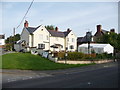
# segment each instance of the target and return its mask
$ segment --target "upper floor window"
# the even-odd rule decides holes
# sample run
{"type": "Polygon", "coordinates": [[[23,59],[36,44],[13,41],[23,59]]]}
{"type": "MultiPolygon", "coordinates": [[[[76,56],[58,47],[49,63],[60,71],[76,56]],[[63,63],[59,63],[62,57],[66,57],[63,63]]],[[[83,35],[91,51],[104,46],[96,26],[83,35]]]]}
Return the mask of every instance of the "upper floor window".
{"type": "Polygon", "coordinates": [[[67,38],[68,43],[69,42],[69,38],[67,38]]]}
{"type": "Polygon", "coordinates": [[[72,42],[74,42],[74,38],[72,38],[72,42]]]}
{"type": "Polygon", "coordinates": [[[49,40],[48,34],[46,37],[47,40],[49,40]]]}

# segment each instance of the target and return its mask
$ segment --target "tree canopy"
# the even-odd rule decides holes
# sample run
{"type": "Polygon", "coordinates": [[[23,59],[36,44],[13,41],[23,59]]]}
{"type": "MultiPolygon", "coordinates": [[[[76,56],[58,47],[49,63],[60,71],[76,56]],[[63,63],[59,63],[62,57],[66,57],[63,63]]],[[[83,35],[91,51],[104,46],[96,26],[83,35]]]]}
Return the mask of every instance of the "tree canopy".
{"type": "Polygon", "coordinates": [[[55,30],[55,26],[53,25],[48,25],[44,27],[48,30],[55,30]]]}
{"type": "Polygon", "coordinates": [[[105,34],[97,39],[97,43],[107,43],[111,44],[114,48],[120,51],[120,34],[119,34],[112,32],[108,33],[110,34],[105,34]]]}

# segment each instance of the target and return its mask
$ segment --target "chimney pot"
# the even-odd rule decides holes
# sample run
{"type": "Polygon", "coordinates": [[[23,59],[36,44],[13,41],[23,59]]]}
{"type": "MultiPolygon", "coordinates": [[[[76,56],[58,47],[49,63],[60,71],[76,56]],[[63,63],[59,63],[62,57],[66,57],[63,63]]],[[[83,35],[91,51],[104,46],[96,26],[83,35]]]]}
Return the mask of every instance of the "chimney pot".
{"type": "Polygon", "coordinates": [[[57,28],[56,26],[55,31],[58,31],[58,27],[57,28]]]}
{"type": "Polygon", "coordinates": [[[67,32],[70,32],[71,31],[69,27],[67,30],[67,32]]]}
{"type": "Polygon", "coordinates": [[[28,27],[28,22],[29,21],[25,20],[24,27],[28,28],[26,27],[28,27]]]}
{"type": "Polygon", "coordinates": [[[115,29],[110,29],[110,32],[115,32],[115,29]]]}

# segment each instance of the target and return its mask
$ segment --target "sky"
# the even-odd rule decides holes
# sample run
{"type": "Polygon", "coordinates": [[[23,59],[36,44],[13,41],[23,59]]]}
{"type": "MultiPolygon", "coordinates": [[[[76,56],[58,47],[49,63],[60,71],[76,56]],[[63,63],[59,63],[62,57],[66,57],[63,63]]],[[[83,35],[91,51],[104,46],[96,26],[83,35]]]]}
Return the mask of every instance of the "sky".
{"type": "MultiPolygon", "coordinates": [[[[20,27],[16,29],[16,33],[22,34],[21,33],[24,25],[24,21],[26,20],[29,22],[29,26],[32,27],[36,27],[42,24],[43,25],[53,25],[58,27],[59,29],[59,31],[66,31],[68,27],[69,28],[74,32],[77,37],[80,37],[85,36],[86,32],[88,31],[92,31],[93,36],[94,35],[96,31],[96,25],[100,24],[102,25],[102,29],[106,30],[110,31],[109,30],[113,28],[118,32],[118,3],[116,2],[34,2],[27,15],[25,19],[20,26],[20,27]]],[[[0,15],[1,18],[2,16],[2,22],[0,22],[0,23],[2,26],[2,31],[1,33],[5,34],[6,37],[13,35],[13,30],[14,26],[16,28],[20,23],[28,8],[30,4],[30,2],[2,2],[1,4],[0,2],[0,6],[2,6],[0,13],[3,12],[0,15]]]]}

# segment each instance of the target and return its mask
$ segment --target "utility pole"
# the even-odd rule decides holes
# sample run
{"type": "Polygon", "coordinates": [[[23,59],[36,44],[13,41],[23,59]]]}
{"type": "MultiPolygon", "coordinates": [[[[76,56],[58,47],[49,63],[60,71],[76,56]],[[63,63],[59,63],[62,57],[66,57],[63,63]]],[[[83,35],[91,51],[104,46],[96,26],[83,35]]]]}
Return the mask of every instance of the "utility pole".
{"type": "Polygon", "coordinates": [[[15,28],[13,28],[13,48],[14,50],[15,38],[15,28]]]}

